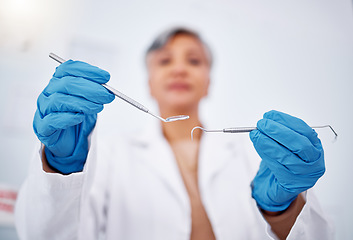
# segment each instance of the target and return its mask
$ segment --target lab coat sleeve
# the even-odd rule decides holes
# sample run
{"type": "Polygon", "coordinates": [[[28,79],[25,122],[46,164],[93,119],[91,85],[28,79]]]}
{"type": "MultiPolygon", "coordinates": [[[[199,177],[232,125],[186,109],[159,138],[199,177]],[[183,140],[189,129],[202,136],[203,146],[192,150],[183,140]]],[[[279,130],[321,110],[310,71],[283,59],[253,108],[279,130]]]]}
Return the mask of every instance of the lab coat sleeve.
{"type": "MultiPolygon", "coordinates": [[[[306,202],[304,206],[296,220],[287,238],[288,240],[305,239],[311,240],[312,239],[316,239],[329,240],[334,239],[334,229],[332,221],[326,215],[322,209],[319,200],[317,199],[313,188],[302,193],[306,202]]],[[[247,161],[251,170],[249,175],[255,176],[258,170],[259,166],[261,160],[251,145],[245,145],[244,148],[248,159],[253,159],[247,161]]],[[[275,234],[271,230],[271,226],[264,220],[267,225],[267,234],[270,239],[278,239],[275,234]]]]}
{"type": "MultiPolygon", "coordinates": [[[[319,202],[314,193],[313,189],[310,189],[304,193],[303,193],[306,199],[306,202],[302,210],[296,220],[288,236],[287,235],[287,240],[303,239],[304,240],[315,239],[330,240],[334,239],[334,230],[332,222],[324,213],[321,208],[319,202]]],[[[271,230],[269,223],[267,227],[267,232],[269,236],[273,239],[278,239],[275,234],[271,230]]]]}
{"type": "Polygon", "coordinates": [[[91,148],[83,172],[75,173],[68,175],[63,175],[55,173],[47,173],[42,170],[41,155],[41,150],[32,161],[28,176],[21,188],[16,205],[15,210],[16,226],[19,237],[24,240],[29,239],[43,240],[46,239],[81,239],[83,234],[83,225],[86,236],[91,236],[87,239],[97,239],[99,227],[102,223],[96,223],[103,219],[103,198],[104,194],[97,193],[92,195],[93,175],[91,166],[95,159],[95,149],[91,148]]]}
{"type": "Polygon", "coordinates": [[[288,240],[301,239],[314,239],[329,240],[334,239],[334,228],[331,219],[326,215],[322,209],[320,204],[314,193],[314,189],[310,189],[306,191],[306,203],[304,206],[287,238],[288,240]]]}
{"type": "Polygon", "coordinates": [[[29,239],[76,239],[77,234],[81,195],[83,183],[84,173],[77,173],[66,176],[59,174],[46,173],[42,169],[40,157],[41,153],[38,153],[36,158],[31,163],[29,175],[21,188],[16,204],[15,214],[17,231],[20,238],[24,240],[29,239]]]}

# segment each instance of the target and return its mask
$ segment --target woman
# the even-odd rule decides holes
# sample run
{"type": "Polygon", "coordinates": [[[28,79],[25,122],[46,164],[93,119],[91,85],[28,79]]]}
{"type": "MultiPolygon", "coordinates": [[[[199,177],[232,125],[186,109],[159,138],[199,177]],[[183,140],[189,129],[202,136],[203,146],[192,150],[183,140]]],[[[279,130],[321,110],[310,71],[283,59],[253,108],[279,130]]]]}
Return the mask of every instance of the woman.
{"type": "Polygon", "coordinates": [[[325,171],[322,147],[316,133],[301,120],[283,113],[272,111],[265,114],[263,119],[258,122],[258,129],[251,132],[250,137],[262,160],[257,174],[236,138],[231,141],[219,135],[203,136],[198,132],[190,142],[190,131],[193,127],[202,125],[199,115],[199,101],[208,94],[212,57],[208,47],[194,31],[176,27],[161,34],[147,51],[146,58],[151,96],[158,102],[161,117],[166,117],[183,114],[191,116],[189,120],[158,124],[139,136],[131,136],[90,144],[90,135],[95,125],[97,113],[103,109],[103,105],[112,101],[115,96],[100,85],[109,81],[109,73],[85,63],[70,60],[59,66],[50,82],[38,99],[38,107],[34,120],[34,129],[43,146],[38,157],[34,160],[30,175],[21,189],[16,209],[18,233],[24,239],[96,239],[102,234],[108,239],[274,239],[331,239],[331,229],[310,189],[325,171]]]}

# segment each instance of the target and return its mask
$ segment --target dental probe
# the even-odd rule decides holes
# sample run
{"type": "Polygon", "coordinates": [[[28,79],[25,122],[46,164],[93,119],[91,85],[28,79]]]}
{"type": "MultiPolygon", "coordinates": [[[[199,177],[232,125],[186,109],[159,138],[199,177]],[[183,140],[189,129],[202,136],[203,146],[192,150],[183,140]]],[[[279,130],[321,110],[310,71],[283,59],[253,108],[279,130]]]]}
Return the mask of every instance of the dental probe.
{"type": "MultiPolygon", "coordinates": [[[[201,127],[197,126],[193,128],[191,132],[191,138],[193,141],[193,133],[195,129],[200,129],[205,132],[215,132],[232,133],[243,133],[250,132],[257,129],[256,127],[237,127],[233,128],[215,129],[205,129],[201,127]]],[[[324,128],[328,127],[331,129],[335,136],[335,140],[336,139],[338,135],[330,125],[325,125],[321,126],[314,126],[310,128],[324,128]]]]}
{"type": "MultiPolygon", "coordinates": [[[[171,122],[181,120],[185,120],[189,118],[189,116],[185,115],[172,116],[165,119],[159,116],[154,114],[147,109],[146,107],[129,97],[110,86],[106,84],[100,84],[104,87],[111,92],[116,96],[135,107],[144,112],[147,113],[164,122],[171,122]]],[[[61,64],[67,61],[53,53],[49,53],[49,57],[53,59],[61,64]]]]}

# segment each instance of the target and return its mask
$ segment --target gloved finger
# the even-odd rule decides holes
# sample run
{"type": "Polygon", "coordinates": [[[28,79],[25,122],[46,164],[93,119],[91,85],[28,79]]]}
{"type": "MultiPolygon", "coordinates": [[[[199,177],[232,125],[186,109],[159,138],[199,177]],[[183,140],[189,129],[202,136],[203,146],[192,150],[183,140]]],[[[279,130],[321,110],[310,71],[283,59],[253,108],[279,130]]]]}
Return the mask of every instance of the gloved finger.
{"type": "Polygon", "coordinates": [[[299,193],[305,191],[305,188],[295,188],[294,191],[284,185],[280,184],[278,180],[271,170],[267,167],[263,160],[260,164],[259,170],[256,175],[251,184],[252,190],[252,195],[256,200],[259,206],[260,206],[264,209],[269,205],[273,208],[280,208],[280,210],[286,209],[289,205],[296,197],[299,193]]]}
{"type": "Polygon", "coordinates": [[[41,115],[41,114],[37,108],[34,119],[33,123],[33,127],[35,132],[38,137],[42,136],[45,137],[49,136],[59,129],[65,129],[69,127],[74,126],[80,123],[85,119],[85,115],[81,113],[62,112],[52,113],[49,114],[45,116],[41,115]]]}
{"type": "Polygon", "coordinates": [[[54,112],[70,112],[75,113],[92,114],[96,114],[103,110],[103,105],[92,102],[80,97],[58,93],[55,93],[51,95],[47,96],[41,93],[38,98],[37,104],[38,108],[43,116],[47,115],[54,112]]]}
{"type": "Polygon", "coordinates": [[[315,147],[309,139],[305,136],[279,123],[269,119],[260,119],[257,124],[257,129],[269,137],[273,139],[277,142],[276,145],[280,144],[284,146],[288,149],[293,153],[297,155],[302,159],[307,162],[311,162],[315,161],[320,158],[322,150],[315,147]]]}
{"type": "Polygon", "coordinates": [[[59,78],[61,78],[67,76],[72,76],[84,78],[95,82],[100,84],[108,82],[110,78],[110,74],[108,72],[97,67],[84,62],[68,60],[57,67],[55,72],[53,76],[59,78]]]}
{"type": "Polygon", "coordinates": [[[113,101],[116,96],[110,92],[105,88],[101,85],[83,78],[77,77],[68,76],[61,78],[52,78],[48,86],[44,89],[43,94],[48,96],[55,93],[60,93],[84,98],[92,102],[99,104],[105,104],[109,103],[113,101]]]}
{"type": "Polygon", "coordinates": [[[295,154],[271,138],[267,136],[258,130],[254,130],[250,133],[250,137],[253,143],[256,150],[262,159],[262,160],[271,170],[281,183],[282,184],[299,185],[307,183],[310,185],[312,184],[310,179],[316,179],[323,175],[325,171],[324,159],[323,154],[317,161],[309,162],[305,162],[295,154]]]}
{"type": "Polygon", "coordinates": [[[268,119],[270,119],[279,123],[301,134],[305,136],[315,145],[319,144],[321,145],[316,133],[314,129],[313,129],[309,126],[302,120],[293,116],[277,111],[273,110],[264,114],[263,118],[268,119]]]}

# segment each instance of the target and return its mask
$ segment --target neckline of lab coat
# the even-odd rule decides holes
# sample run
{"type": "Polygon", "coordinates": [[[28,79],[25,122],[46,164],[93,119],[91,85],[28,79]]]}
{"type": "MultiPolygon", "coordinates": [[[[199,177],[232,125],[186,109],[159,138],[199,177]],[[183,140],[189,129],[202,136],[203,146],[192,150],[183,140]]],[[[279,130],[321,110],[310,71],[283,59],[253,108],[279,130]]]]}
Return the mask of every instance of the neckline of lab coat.
{"type": "MultiPolygon", "coordinates": [[[[133,144],[138,146],[142,150],[143,154],[144,163],[153,170],[170,189],[190,213],[190,207],[189,198],[183,181],[173,152],[170,145],[163,135],[163,134],[160,122],[156,121],[143,130],[141,134],[135,136],[131,139],[133,144]]],[[[211,183],[213,178],[225,168],[232,155],[234,155],[233,151],[235,146],[234,141],[230,138],[224,137],[224,134],[206,134],[208,133],[202,135],[200,142],[198,165],[198,177],[200,193],[202,199],[204,191],[207,191],[207,186],[211,183]]]]}

